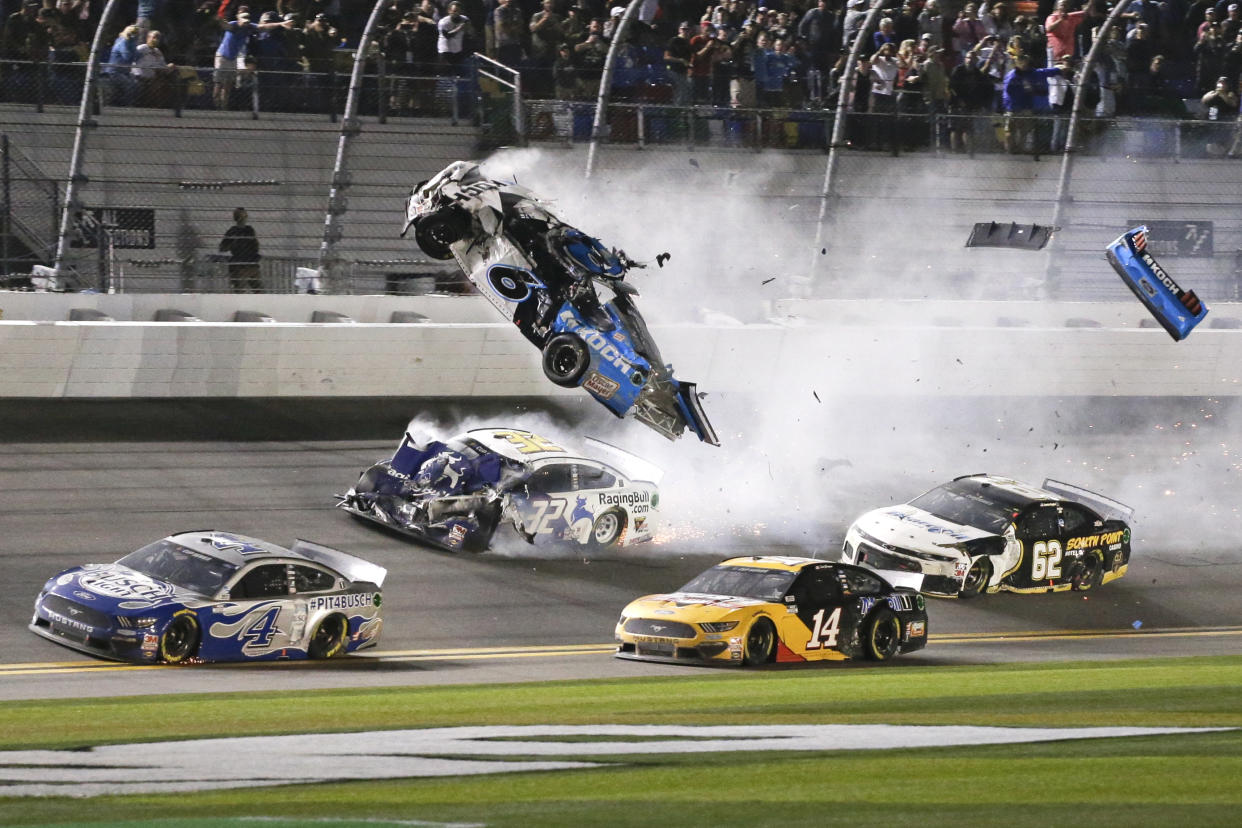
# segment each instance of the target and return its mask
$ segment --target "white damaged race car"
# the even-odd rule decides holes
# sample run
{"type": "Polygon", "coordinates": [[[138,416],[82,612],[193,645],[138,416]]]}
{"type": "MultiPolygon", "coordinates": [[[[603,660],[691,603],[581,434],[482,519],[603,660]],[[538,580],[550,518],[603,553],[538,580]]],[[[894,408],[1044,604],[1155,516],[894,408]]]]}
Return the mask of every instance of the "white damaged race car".
{"type": "Polygon", "coordinates": [[[433,259],[454,259],[479,292],[541,352],[544,375],[557,386],[583,389],[618,417],[630,415],[672,440],[689,430],[705,443],[720,444],[701,406],[695,384],[674,378],[672,366],[665,363],[634,301],[639,292],[623,279],[630,269],[644,266],[560,220],[530,191],[514,183],[487,179],[476,164],[458,161],[415,188],[407,204],[405,233],[412,228],[419,247],[433,259]]]}
{"type": "Polygon", "coordinates": [[[528,542],[563,542],[600,550],[651,541],[652,521],[659,504],[659,470],[638,458],[600,441],[590,441],[602,452],[609,453],[615,464],[573,454],[551,440],[518,428],[479,428],[442,440],[415,436],[407,432],[394,455],[369,467],[346,494],[337,496],[340,509],[445,549],[479,552],[487,549],[496,531],[507,522],[528,542]]]}
{"type": "Polygon", "coordinates": [[[1047,479],[1041,488],[998,476],[978,474],[960,477],[927,492],[906,504],[876,509],[861,515],[848,530],[839,560],[867,566],[878,571],[922,574],[921,592],[936,596],[970,598],[985,592],[1008,591],[1026,593],[1092,589],[1126,574],[1130,555],[1130,508],[1111,499],[1069,484],[1047,479]]]}

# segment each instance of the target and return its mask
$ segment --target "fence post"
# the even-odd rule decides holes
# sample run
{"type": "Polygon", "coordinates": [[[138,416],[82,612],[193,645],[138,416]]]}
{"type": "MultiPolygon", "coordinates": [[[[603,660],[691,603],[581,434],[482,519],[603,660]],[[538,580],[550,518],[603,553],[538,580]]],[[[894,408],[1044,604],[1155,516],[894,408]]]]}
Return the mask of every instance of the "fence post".
{"type": "Polygon", "coordinates": [[[0,133],[0,185],[2,185],[2,195],[0,195],[0,274],[8,275],[10,266],[10,251],[9,242],[11,211],[11,175],[10,142],[9,135],[0,133]]]}
{"type": "Polygon", "coordinates": [[[82,172],[82,168],[87,130],[98,125],[89,117],[94,97],[94,87],[97,79],[99,51],[104,33],[109,27],[113,12],[118,0],[108,0],[103,10],[93,38],[79,105],[79,113],[59,229],[56,254],[53,266],[58,282],[68,244],[69,229],[77,203],[77,191],[79,184],[86,180],[82,172]]]}
{"type": "Polygon", "coordinates": [[[343,235],[339,217],[348,212],[344,192],[349,186],[348,160],[351,141],[361,132],[361,125],[357,118],[357,111],[362,93],[365,65],[373,32],[383,9],[389,5],[392,0],[376,0],[361,35],[354,60],[341,126],[333,172],[318,263],[321,277],[327,290],[335,290],[334,273],[340,266],[340,258],[336,248],[343,235]]]}

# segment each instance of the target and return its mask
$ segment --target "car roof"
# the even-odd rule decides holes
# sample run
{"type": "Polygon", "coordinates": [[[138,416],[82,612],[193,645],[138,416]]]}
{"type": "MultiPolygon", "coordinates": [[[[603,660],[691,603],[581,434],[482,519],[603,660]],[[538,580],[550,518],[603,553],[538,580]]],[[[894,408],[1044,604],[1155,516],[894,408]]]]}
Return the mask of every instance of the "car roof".
{"type": "Polygon", "coordinates": [[[731,558],[720,562],[717,566],[741,566],[798,572],[810,564],[826,564],[830,562],[819,559],[791,556],[747,556],[731,558]]]}
{"type": "Polygon", "coordinates": [[[555,442],[523,429],[502,427],[474,429],[467,431],[464,436],[474,440],[488,449],[508,459],[524,463],[551,458],[566,459],[578,459],[577,456],[555,442]],[[523,440],[527,441],[527,445],[522,445],[523,440]]]}
{"type": "Polygon", "coordinates": [[[1064,501],[1064,497],[1036,486],[1005,477],[987,474],[977,474],[956,478],[952,482],[995,502],[1020,509],[1037,502],[1064,501]]]}
{"type": "Polygon", "coordinates": [[[170,535],[168,539],[190,549],[219,559],[239,567],[255,560],[283,557],[303,558],[304,557],[276,544],[243,535],[213,530],[199,530],[170,535]]]}

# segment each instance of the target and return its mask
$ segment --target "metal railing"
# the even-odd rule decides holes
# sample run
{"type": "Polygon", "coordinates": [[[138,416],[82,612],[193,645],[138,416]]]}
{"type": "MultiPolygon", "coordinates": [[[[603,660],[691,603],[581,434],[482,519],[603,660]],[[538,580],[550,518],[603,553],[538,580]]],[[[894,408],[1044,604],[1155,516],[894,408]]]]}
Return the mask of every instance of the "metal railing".
{"type": "Polygon", "coordinates": [[[0,274],[28,272],[34,264],[46,265],[51,261],[56,243],[60,205],[59,185],[11,143],[9,135],[0,135],[0,274]]]}

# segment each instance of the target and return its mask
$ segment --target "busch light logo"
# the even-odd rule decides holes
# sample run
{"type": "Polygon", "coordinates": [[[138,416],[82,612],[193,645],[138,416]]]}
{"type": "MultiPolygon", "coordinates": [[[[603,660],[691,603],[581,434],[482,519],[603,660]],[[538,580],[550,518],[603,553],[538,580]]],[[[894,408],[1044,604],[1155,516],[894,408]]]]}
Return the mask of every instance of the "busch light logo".
{"type": "Polygon", "coordinates": [[[148,600],[155,600],[173,595],[173,588],[169,585],[156,582],[136,574],[125,574],[113,572],[83,574],[78,581],[82,587],[98,594],[115,598],[138,598],[148,600]]]}
{"type": "Polygon", "coordinates": [[[561,312],[559,319],[564,325],[566,330],[576,333],[585,341],[587,345],[599,355],[600,359],[614,366],[624,375],[628,376],[633,368],[630,362],[623,357],[619,351],[605,336],[595,329],[584,326],[574,315],[572,311],[566,309],[561,312]]]}

